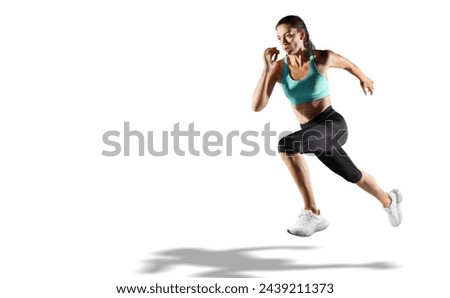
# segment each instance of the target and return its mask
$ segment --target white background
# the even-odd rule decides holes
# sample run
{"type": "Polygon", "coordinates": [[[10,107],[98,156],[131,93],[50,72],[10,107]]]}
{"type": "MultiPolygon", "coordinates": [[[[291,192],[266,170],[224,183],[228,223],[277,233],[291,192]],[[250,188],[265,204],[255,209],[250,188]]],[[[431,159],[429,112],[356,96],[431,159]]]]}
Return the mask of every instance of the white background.
{"type": "MultiPolygon", "coordinates": [[[[426,295],[442,298],[446,289],[448,218],[448,128],[446,107],[448,103],[448,19],[443,1],[372,1],[93,1],[3,1],[0,7],[0,116],[1,127],[0,166],[1,181],[0,190],[0,297],[116,297],[115,285],[190,284],[219,282],[254,287],[263,282],[334,283],[335,297],[364,297],[426,295]],[[262,131],[267,122],[276,133],[298,129],[298,124],[279,85],[265,110],[257,114],[251,110],[251,98],[262,69],[264,48],[278,46],[274,27],[278,19],[291,13],[303,17],[318,49],[331,49],[357,64],[375,83],[375,95],[365,97],[356,78],[342,70],[329,70],[333,107],[346,117],[350,132],[345,149],[360,168],[369,171],[385,189],[400,188],[404,195],[404,223],[394,230],[377,200],[331,172],[312,156],[306,156],[319,206],[330,224],[328,229],[309,238],[294,237],[285,232],[302,206],[298,192],[280,156],[269,156],[262,151],[255,157],[240,156],[239,151],[252,149],[233,138],[233,156],[176,156],[171,146],[166,157],[138,156],[136,142],[131,156],[102,157],[102,150],[112,150],[101,141],[104,132],[111,130],[123,131],[124,122],[130,122],[132,130],[169,132],[177,121],[184,130],[192,121],[199,132],[262,131]],[[150,273],[156,259],[172,260],[173,265],[150,273]]],[[[196,138],[196,149],[201,150],[201,137],[196,138]]],[[[271,137],[272,150],[276,148],[277,138],[271,137]]],[[[263,146],[262,136],[253,139],[263,146]]]]}

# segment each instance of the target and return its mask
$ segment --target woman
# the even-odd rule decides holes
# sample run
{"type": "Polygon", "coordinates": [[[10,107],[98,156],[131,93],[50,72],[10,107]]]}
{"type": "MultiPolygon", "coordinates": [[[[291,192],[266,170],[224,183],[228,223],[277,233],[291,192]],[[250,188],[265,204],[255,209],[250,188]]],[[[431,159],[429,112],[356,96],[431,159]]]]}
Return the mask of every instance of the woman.
{"type": "Polygon", "coordinates": [[[328,225],[326,219],[321,215],[312,191],[308,169],[302,154],[307,153],[313,153],[330,169],[348,181],[357,185],[379,200],[388,214],[391,225],[395,227],[401,224],[402,218],[400,207],[402,197],[401,192],[395,189],[389,192],[384,192],[369,173],[360,171],[346,154],[342,147],[347,139],[347,127],[344,119],[331,105],[327,75],[327,71],[330,67],[345,69],[359,79],[361,87],[366,95],[373,92],[373,81],[366,76],[357,66],[345,58],[329,50],[316,50],[310,39],[306,25],[300,17],[291,15],[281,19],[276,26],[277,37],[282,47],[286,53],[286,57],[277,61],[279,52],[276,47],[266,49],[264,53],[265,67],[253,95],[252,104],[253,111],[261,111],[267,104],[276,82],[281,84],[285,94],[291,103],[294,112],[300,124],[301,129],[281,139],[278,145],[279,154],[287,166],[303,198],[304,206],[294,224],[287,229],[289,233],[299,236],[309,236],[318,231],[324,230],[328,225]]]}

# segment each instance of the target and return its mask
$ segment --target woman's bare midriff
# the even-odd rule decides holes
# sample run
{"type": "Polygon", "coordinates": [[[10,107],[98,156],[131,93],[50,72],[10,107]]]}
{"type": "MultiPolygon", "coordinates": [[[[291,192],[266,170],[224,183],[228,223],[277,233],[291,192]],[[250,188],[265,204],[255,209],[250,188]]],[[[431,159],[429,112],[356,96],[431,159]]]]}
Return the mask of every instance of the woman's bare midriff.
{"type": "Polygon", "coordinates": [[[300,123],[303,124],[308,122],[317,116],[329,106],[331,105],[330,97],[328,96],[327,96],[323,98],[322,99],[311,102],[296,105],[292,105],[292,107],[297,118],[300,123]]]}

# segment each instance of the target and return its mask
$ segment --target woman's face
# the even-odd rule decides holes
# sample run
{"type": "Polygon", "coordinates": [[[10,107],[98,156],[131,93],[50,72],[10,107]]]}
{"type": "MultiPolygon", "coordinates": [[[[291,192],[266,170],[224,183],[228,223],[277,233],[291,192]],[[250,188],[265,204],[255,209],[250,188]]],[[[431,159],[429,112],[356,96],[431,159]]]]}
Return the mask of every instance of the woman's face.
{"type": "Polygon", "coordinates": [[[276,28],[277,33],[277,37],[282,47],[288,55],[291,54],[297,54],[300,50],[304,49],[303,38],[304,40],[304,30],[297,31],[299,30],[286,24],[281,24],[276,28]]]}

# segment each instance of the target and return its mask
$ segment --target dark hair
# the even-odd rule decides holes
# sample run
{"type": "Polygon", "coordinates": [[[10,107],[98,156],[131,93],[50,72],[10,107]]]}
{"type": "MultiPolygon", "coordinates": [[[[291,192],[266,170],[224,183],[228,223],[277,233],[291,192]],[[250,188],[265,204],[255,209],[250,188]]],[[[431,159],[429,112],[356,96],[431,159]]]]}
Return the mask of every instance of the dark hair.
{"type": "Polygon", "coordinates": [[[299,31],[303,29],[305,32],[305,39],[304,43],[305,47],[309,50],[313,50],[316,48],[315,47],[311,40],[310,41],[309,33],[304,21],[298,16],[294,15],[290,15],[283,17],[277,24],[275,28],[276,29],[279,25],[284,24],[288,25],[295,28],[299,31]]]}

